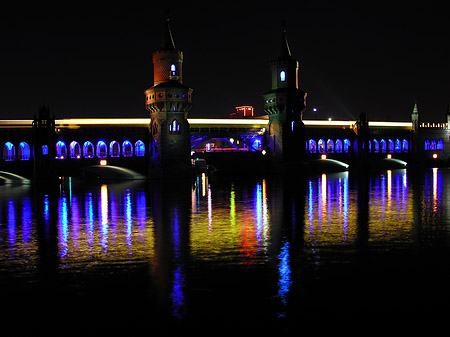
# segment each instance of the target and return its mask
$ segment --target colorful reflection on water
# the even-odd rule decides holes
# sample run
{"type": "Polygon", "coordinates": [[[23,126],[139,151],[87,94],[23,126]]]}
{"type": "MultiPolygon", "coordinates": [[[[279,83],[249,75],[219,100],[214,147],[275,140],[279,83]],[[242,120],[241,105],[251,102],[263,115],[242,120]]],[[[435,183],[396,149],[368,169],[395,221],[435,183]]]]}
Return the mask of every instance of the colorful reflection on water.
{"type": "MultiPolygon", "coordinates": [[[[386,171],[362,177],[354,177],[350,172],[324,174],[301,181],[285,181],[273,178],[240,180],[210,181],[206,175],[200,176],[192,183],[153,184],[139,183],[103,184],[88,186],[65,181],[56,191],[46,192],[26,186],[0,186],[0,282],[7,283],[16,278],[32,280],[42,278],[45,273],[72,275],[82,273],[100,273],[104,266],[116,266],[110,273],[119,273],[129,267],[147,268],[150,281],[146,286],[160,298],[158,304],[169,307],[172,316],[180,320],[192,311],[196,296],[204,291],[211,295],[202,299],[207,303],[214,303],[219,284],[237,288],[259,273],[264,276],[251,286],[257,294],[254,298],[265,297],[278,300],[270,308],[278,318],[287,317],[293,291],[298,293],[301,270],[321,270],[332,264],[345,264],[354,260],[363,246],[386,251],[430,244],[434,239],[445,237],[450,223],[446,184],[450,177],[449,170],[433,169],[414,176],[405,170],[386,171]],[[207,278],[214,274],[224,282],[207,278]],[[47,268],[46,263],[53,263],[55,268],[47,268]],[[235,274],[244,279],[233,279],[235,274]]],[[[248,293],[236,290],[240,297],[229,301],[244,300],[248,293]]],[[[130,286],[138,280],[130,279],[130,286]]]]}

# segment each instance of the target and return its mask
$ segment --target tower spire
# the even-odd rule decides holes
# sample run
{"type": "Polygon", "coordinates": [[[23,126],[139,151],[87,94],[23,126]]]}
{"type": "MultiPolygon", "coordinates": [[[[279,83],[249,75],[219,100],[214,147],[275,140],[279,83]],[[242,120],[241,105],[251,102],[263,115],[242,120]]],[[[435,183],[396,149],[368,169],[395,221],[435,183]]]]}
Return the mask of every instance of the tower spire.
{"type": "Polygon", "coordinates": [[[286,22],[284,19],[282,22],[282,37],[281,41],[280,58],[289,58],[291,57],[291,53],[288,42],[286,32],[286,22]]]}
{"type": "Polygon", "coordinates": [[[160,46],[160,50],[176,50],[176,49],[172,34],[170,27],[170,20],[168,14],[166,14],[165,17],[165,26],[161,40],[160,46]]]}

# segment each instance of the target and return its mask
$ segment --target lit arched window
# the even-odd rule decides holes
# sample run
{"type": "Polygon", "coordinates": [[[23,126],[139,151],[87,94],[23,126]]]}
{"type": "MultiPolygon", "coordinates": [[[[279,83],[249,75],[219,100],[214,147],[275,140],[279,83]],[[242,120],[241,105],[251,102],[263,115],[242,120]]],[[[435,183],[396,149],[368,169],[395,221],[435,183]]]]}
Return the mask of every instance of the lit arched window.
{"type": "Polygon", "coordinates": [[[67,156],[67,148],[65,143],[61,141],[58,141],[56,145],[56,159],[65,159],[67,156]]]}
{"type": "Polygon", "coordinates": [[[381,151],[382,153],[386,153],[386,148],[387,150],[386,143],[386,142],[383,138],[380,142],[381,151]]]}
{"type": "Polygon", "coordinates": [[[158,124],[155,120],[152,125],[152,135],[157,135],[158,133],[158,124]]]}
{"type": "Polygon", "coordinates": [[[132,157],[133,153],[133,147],[131,142],[127,140],[125,140],[122,145],[122,152],[124,157],[132,157]]]}
{"type": "Polygon", "coordinates": [[[436,150],[437,148],[436,140],[434,139],[431,141],[430,150],[436,150]]]}
{"type": "Polygon", "coordinates": [[[25,142],[21,142],[19,145],[19,152],[18,154],[19,160],[26,161],[30,159],[30,146],[25,142]]]}
{"type": "Polygon", "coordinates": [[[321,153],[325,153],[325,141],[323,139],[319,139],[318,144],[318,152],[321,153]]]}
{"type": "Polygon", "coordinates": [[[442,139],[439,139],[438,143],[437,144],[437,148],[435,149],[440,150],[444,150],[444,144],[442,139]]]}
{"type": "Polygon", "coordinates": [[[97,147],[96,154],[98,158],[107,158],[107,147],[105,142],[104,141],[100,141],[97,143],[97,147]]]}
{"type": "Polygon", "coordinates": [[[394,141],[391,139],[388,140],[388,145],[389,151],[390,153],[394,152],[394,141]]]}
{"type": "Polygon", "coordinates": [[[430,143],[428,139],[426,139],[424,145],[424,149],[426,150],[430,150],[430,143]]]}
{"type": "Polygon", "coordinates": [[[169,124],[169,132],[173,134],[179,134],[180,132],[180,126],[179,122],[175,119],[169,124]]]}
{"type": "Polygon", "coordinates": [[[145,146],[143,142],[144,141],[138,140],[135,144],[135,156],[137,157],[141,157],[145,156],[145,146]]]}
{"type": "Polygon", "coordinates": [[[279,74],[280,78],[280,81],[283,82],[286,80],[286,73],[283,69],[282,72],[281,70],[279,74]]]}
{"type": "Polygon", "coordinates": [[[401,143],[399,139],[396,139],[395,142],[395,151],[396,153],[400,153],[401,151],[401,143]]]}
{"type": "Polygon", "coordinates": [[[4,144],[3,151],[3,159],[6,161],[14,161],[15,159],[15,147],[12,143],[8,142],[4,144]]]}
{"type": "Polygon", "coordinates": [[[78,159],[81,158],[81,148],[78,142],[74,141],[73,140],[70,144],[70,158],[74,159],[78,159]]]}
{"type": "Polygon", "coordinates": [[[374,139],[373,142],[373,151],[374,153],[378,153],[379,151],[379,144],[378,140],[374,139]]]}
{"type": "Polygon", "coordinates": [[[120,146],[118,142],[116,141],[112,141],[109,146],[110,148],[110,156],[113,157],[120,157],[120,146]]]}
{"type": "Polygon", "coordinates": [[[94,156],[94,148],[93,144],[89,141],[86,141],[83,145],[83,154],[84,158],[93,158],[94,156]]]}
{"type": "Polygon", "coordinates": [[[329,153],[333,153],[334,151],[334,141],[332,139],[328,139],[327,142],[327,152],[329,153]]]}
{"type": "Polygon", "coordinates": [[[310,139],[309,142],[309,152],[312,153],[316,153],[317,149],[316,141],[312,139],[310,139]]]}
{"type": "Polygon", "coordinates": [[[349,149],[351,145],[351,143],[349,139],[344,139],[344,152],[347,153],[349,152],[349,149]]]}
{"type": "Polygon", "coordinates": [[[409,150],[409,144],[407,140],[405,138],[402,142],[402,152],[407,153],[409,150]]]}
{"type": "Polygon", "coordinates": [[[339,139],[337,139],[335,145],[335,149],[336,153],[342,153],[343,149],[343,145],[341,140],[339,139]]]}
{"type": "Polygon", "coordinates": [[[171,71],[171,75],[174,76],[176,75],[176,66],[175,64],[171,64],[170,71],[171,71]]]}

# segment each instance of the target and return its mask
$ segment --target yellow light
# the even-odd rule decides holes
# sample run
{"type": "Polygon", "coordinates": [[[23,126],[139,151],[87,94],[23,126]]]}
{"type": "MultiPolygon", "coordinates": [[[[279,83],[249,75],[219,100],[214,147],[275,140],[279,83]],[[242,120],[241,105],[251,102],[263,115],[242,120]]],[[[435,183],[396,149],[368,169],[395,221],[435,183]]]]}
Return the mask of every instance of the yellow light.
{"type": "Polygon", "coordinates": [[[391,153],[390,155],[389,153],[387,156],[388,159],[391,159],[392,157],[391,153]]]}
{"type": "Polygon", "coordinates": [[[435,153],[432,155],[433,159],[437,159],[438,158],[438,154],[436,153],[435,153]]]}
{"type": "Polygon", "coordinates": [[[107,160],[103,160],[105,159],[101,160],[100,161],[100,165],[102,166],[106,166],[107,164],[107,160]]]}
{"type": "Polygon", "coordinates": [[[267,153],[266,150],[262,150],[261,152],[263,156],[264,155],[267,153]]]}
{"type": "Polygon", "coordinates": [[[327,158],[326,154],[322,154],[321,157],[321,159],[324,159],[322,160],[326,159],[327,159],[327,158]]]}

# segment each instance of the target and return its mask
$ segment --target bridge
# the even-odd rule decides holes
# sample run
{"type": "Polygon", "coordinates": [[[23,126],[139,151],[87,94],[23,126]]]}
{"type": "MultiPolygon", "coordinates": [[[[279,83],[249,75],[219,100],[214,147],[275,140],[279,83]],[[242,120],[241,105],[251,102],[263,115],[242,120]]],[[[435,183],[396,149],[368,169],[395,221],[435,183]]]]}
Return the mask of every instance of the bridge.
{"type": "MultiPolygon", "coordinates": [[[[39,166],[38,160],[44,158],[52,164],[46,166],[54,176],[73,176],[94,177],[101,176],[115,178],[142,179],[148,175],[150,156],[150,118],[108,118],[86,119],[58,119],[46,121],[50,124],[54,123],[54,134],[47,143],[36,142],[38,120],[0,120],[0,145],[2,149],[0,160],[0,171],[5,172],[0,177],[4,183],[12,183],[34,177],[39,166]]],[[[368,121],[363,149],[358,143],[362,141],[357,129],[358,121],[303,120],[304,128],[304,144],[296,149],[305,167],[311,166],[320,170],[347,170],[357,166],[361,160],[367,161],[378,167],[398,168],[420,164],[431,167],[448,165],[450,157],[450,134],[449,123],[420,123],[415,131],[413,122],[394,122],[368,121]]],[[[204,158],[215,163],[222,161],[239,160],[239,162],[229,162],[229,166],[239,167],[243,165],[241,161],[247,158],[258,165],[263,163],[268,154],[267,145],[269,118],[189,119],[191,159],[204,158]]]]}

